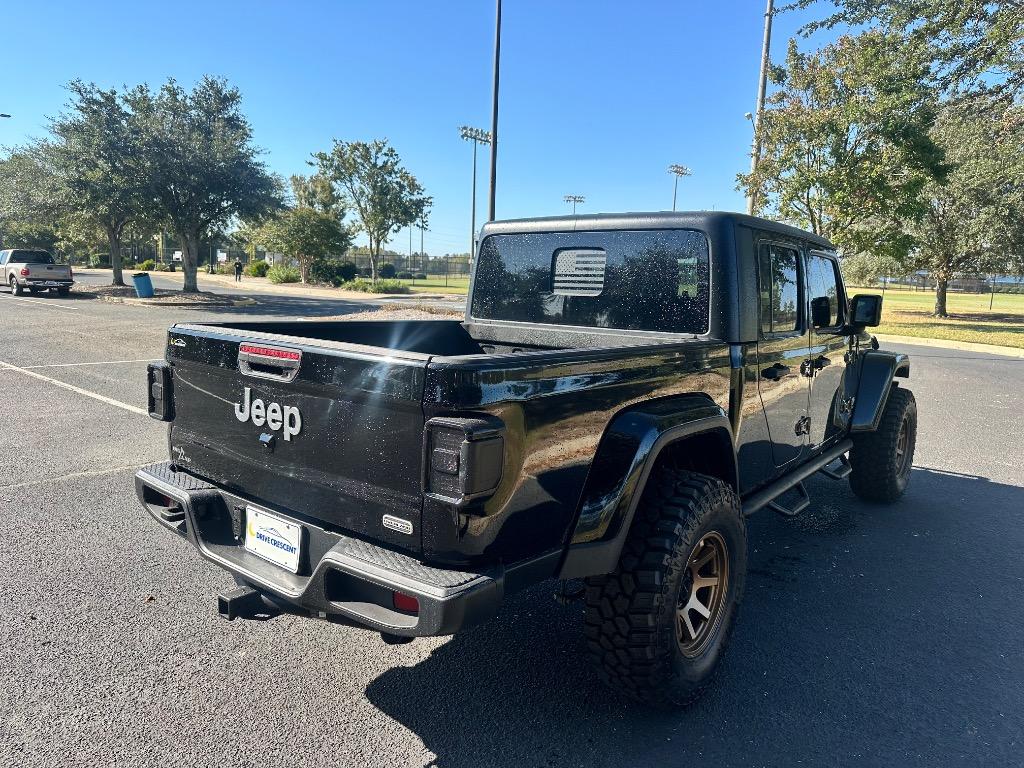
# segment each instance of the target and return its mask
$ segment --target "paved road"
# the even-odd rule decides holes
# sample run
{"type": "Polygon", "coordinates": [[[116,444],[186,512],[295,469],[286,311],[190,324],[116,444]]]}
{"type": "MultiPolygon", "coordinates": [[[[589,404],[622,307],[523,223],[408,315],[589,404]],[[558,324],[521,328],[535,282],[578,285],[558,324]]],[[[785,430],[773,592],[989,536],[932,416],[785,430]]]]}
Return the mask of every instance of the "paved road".
{"type": "MultiPolygon", "coordinates": [[[[245,278],[238,284],[215,277],[207,277],[201,270],[197,276],[201,290],[231,296],[255,298],[261,305],[277,306],[280,300],[284,300],[285,313],[294,312],[297,306],[301,309],[306,298],[313,298],[314,302],[308,307],[317,307],[311,314],[340,314],[334,309],[366,304],[424,304],[436,307],[461,311],[465,303],[465,296],[455,295],[440,298],[437,294],[379,297],[369,294],[357,299],[350,298],[342,299],[321,296],[307,297],[298,295],[305,287],[295,284],[274,285],[264,282],[254,283],[245,278]]],[[[86,272],[79,270],[74,273],[79,286],[101,286],[110,284],[110,271],[86,272]]],[[[155,288],[181,290],[182,278],[180,273],[149,273],[155,288]]],[[[125,271],[125,281],[130,284],[130,271],[125,271]]]]}
{"type": "Polygon", "coordinates": [[[147,518],[132,496],[132,468],[165,457],[165,428],[132,409],[142,408],[144,361],[161,355],[164,329],[172,320],[317,313],[318,302],[297,300],[219,312],[111,305],[83,299],[18,301],[0,295],[0,359],[23,370],[0,369],[0,528],[4,550],[0,579],[0,766],[501,766],[1022,765],[1024,754],[1024,398],[1020,389],[1024,360],[912,347],[921,433],[913,479],[905,500],[887,509],[858,503],[846,486],[821,479],[809,483],[816,503],[802,517],[788,521],[765,511],[750,519],[751,574],[738,628],[721,676],[706,699],[683,713],[650,712],[615,697],[596,681],[583,659],[580,606],[557,606],[549,584],[515,597],[495,621],[459,636],[389,648],[370,633],[286,616],[266,622],[222,622],[215,614],[214,595],[229,579],[147,518]]]}

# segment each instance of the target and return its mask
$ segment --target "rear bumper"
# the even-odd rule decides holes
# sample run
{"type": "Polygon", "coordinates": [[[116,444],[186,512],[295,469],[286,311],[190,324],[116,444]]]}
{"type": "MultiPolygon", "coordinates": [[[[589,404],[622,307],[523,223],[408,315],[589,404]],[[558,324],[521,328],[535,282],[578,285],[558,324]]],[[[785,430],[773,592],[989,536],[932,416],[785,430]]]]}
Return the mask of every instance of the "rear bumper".
{"type": "Polygon", "coordinates": [[[409,556],[284,515],[304,528],[303,551],[298,574],[293,574],[247,551],[242,544],[246,500],[171,466],[169,461],[140,469],[134,479],[139,500],[153,518],[194,545],[202,555],[278,603],[314,616],[352,621],[381,632],[406,637],[448,635],[492,617],[502,602],[504,591],[504,571],[499,567],[484,573],[450,570],[428,566],[409,556]],[[415,614],[398,611],[393,606],[394,590],[417,597],[420,610],[415,614]]]}
{"type": "Polygon", "coordinates": [[[28,287],[38,288],[36,287],[46,288],[53,287],[64,288],[69,288],[73,286],[74,281],[70,279],[56,279],[34,278],[25,278],[24,284],[28,287]]]}

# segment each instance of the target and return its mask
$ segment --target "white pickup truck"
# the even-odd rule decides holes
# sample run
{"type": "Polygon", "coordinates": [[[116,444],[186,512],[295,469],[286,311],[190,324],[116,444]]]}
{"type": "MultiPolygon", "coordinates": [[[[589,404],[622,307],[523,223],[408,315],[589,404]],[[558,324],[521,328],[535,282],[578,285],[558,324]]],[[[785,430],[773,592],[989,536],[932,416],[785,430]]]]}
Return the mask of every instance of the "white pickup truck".
{"type": "Polygon", "coordinates": [[[26,288],[31,292],[54,290],[62,296],[66,296],[73,285],[73,272],[69,265],[55,263],[51,254],[44,250],[27,249],[0,250],[0,277],[15,296],[21,295],[26,288]]]}

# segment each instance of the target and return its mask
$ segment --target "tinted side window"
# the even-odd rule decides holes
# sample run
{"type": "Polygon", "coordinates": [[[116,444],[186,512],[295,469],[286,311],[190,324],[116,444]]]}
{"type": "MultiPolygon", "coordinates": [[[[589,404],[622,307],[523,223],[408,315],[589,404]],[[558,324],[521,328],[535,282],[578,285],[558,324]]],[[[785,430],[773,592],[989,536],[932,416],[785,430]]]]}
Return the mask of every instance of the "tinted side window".
{"type": "Polygon", "coordinates": [[[808,292],[811,303],[820,298],[827,298],[830,309],[830,322],[826,325],[831,326],[839,324],[841,320],[839,304],[838,279],[836,273],[836,267],[833,261],[820,255],[812,254],[808,261],[808,292]]]}
{"type": "Polygon", "coordinates": [[[761,298],[761,325],[763,333],[783,333],[796,330],[799,322],[799,311],[798,252],[793,249],[772,244],[762,244],[759,251],[761,298]]]}

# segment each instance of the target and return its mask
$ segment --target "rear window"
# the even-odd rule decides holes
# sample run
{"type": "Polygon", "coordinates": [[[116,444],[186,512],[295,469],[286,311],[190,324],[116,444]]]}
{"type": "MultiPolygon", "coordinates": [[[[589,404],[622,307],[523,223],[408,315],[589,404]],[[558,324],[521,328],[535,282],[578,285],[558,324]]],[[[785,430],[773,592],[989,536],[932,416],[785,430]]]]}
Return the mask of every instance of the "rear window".
{"type": "Polygon", "coordinates": [[[48,252],[44,251],[14,250],[10,255],[9,263],[47,264],[51,264],[55,263],[52,257],[48,252]]]}
{"type": "Polygon", "coordinates": [[[693,230],[652,230],[491,235],[482,242],[476,273],[471,313],[473,318],[601,328],[691,334],[708,332],[709,304],[709,249],[705,233],[693,230]]]}

